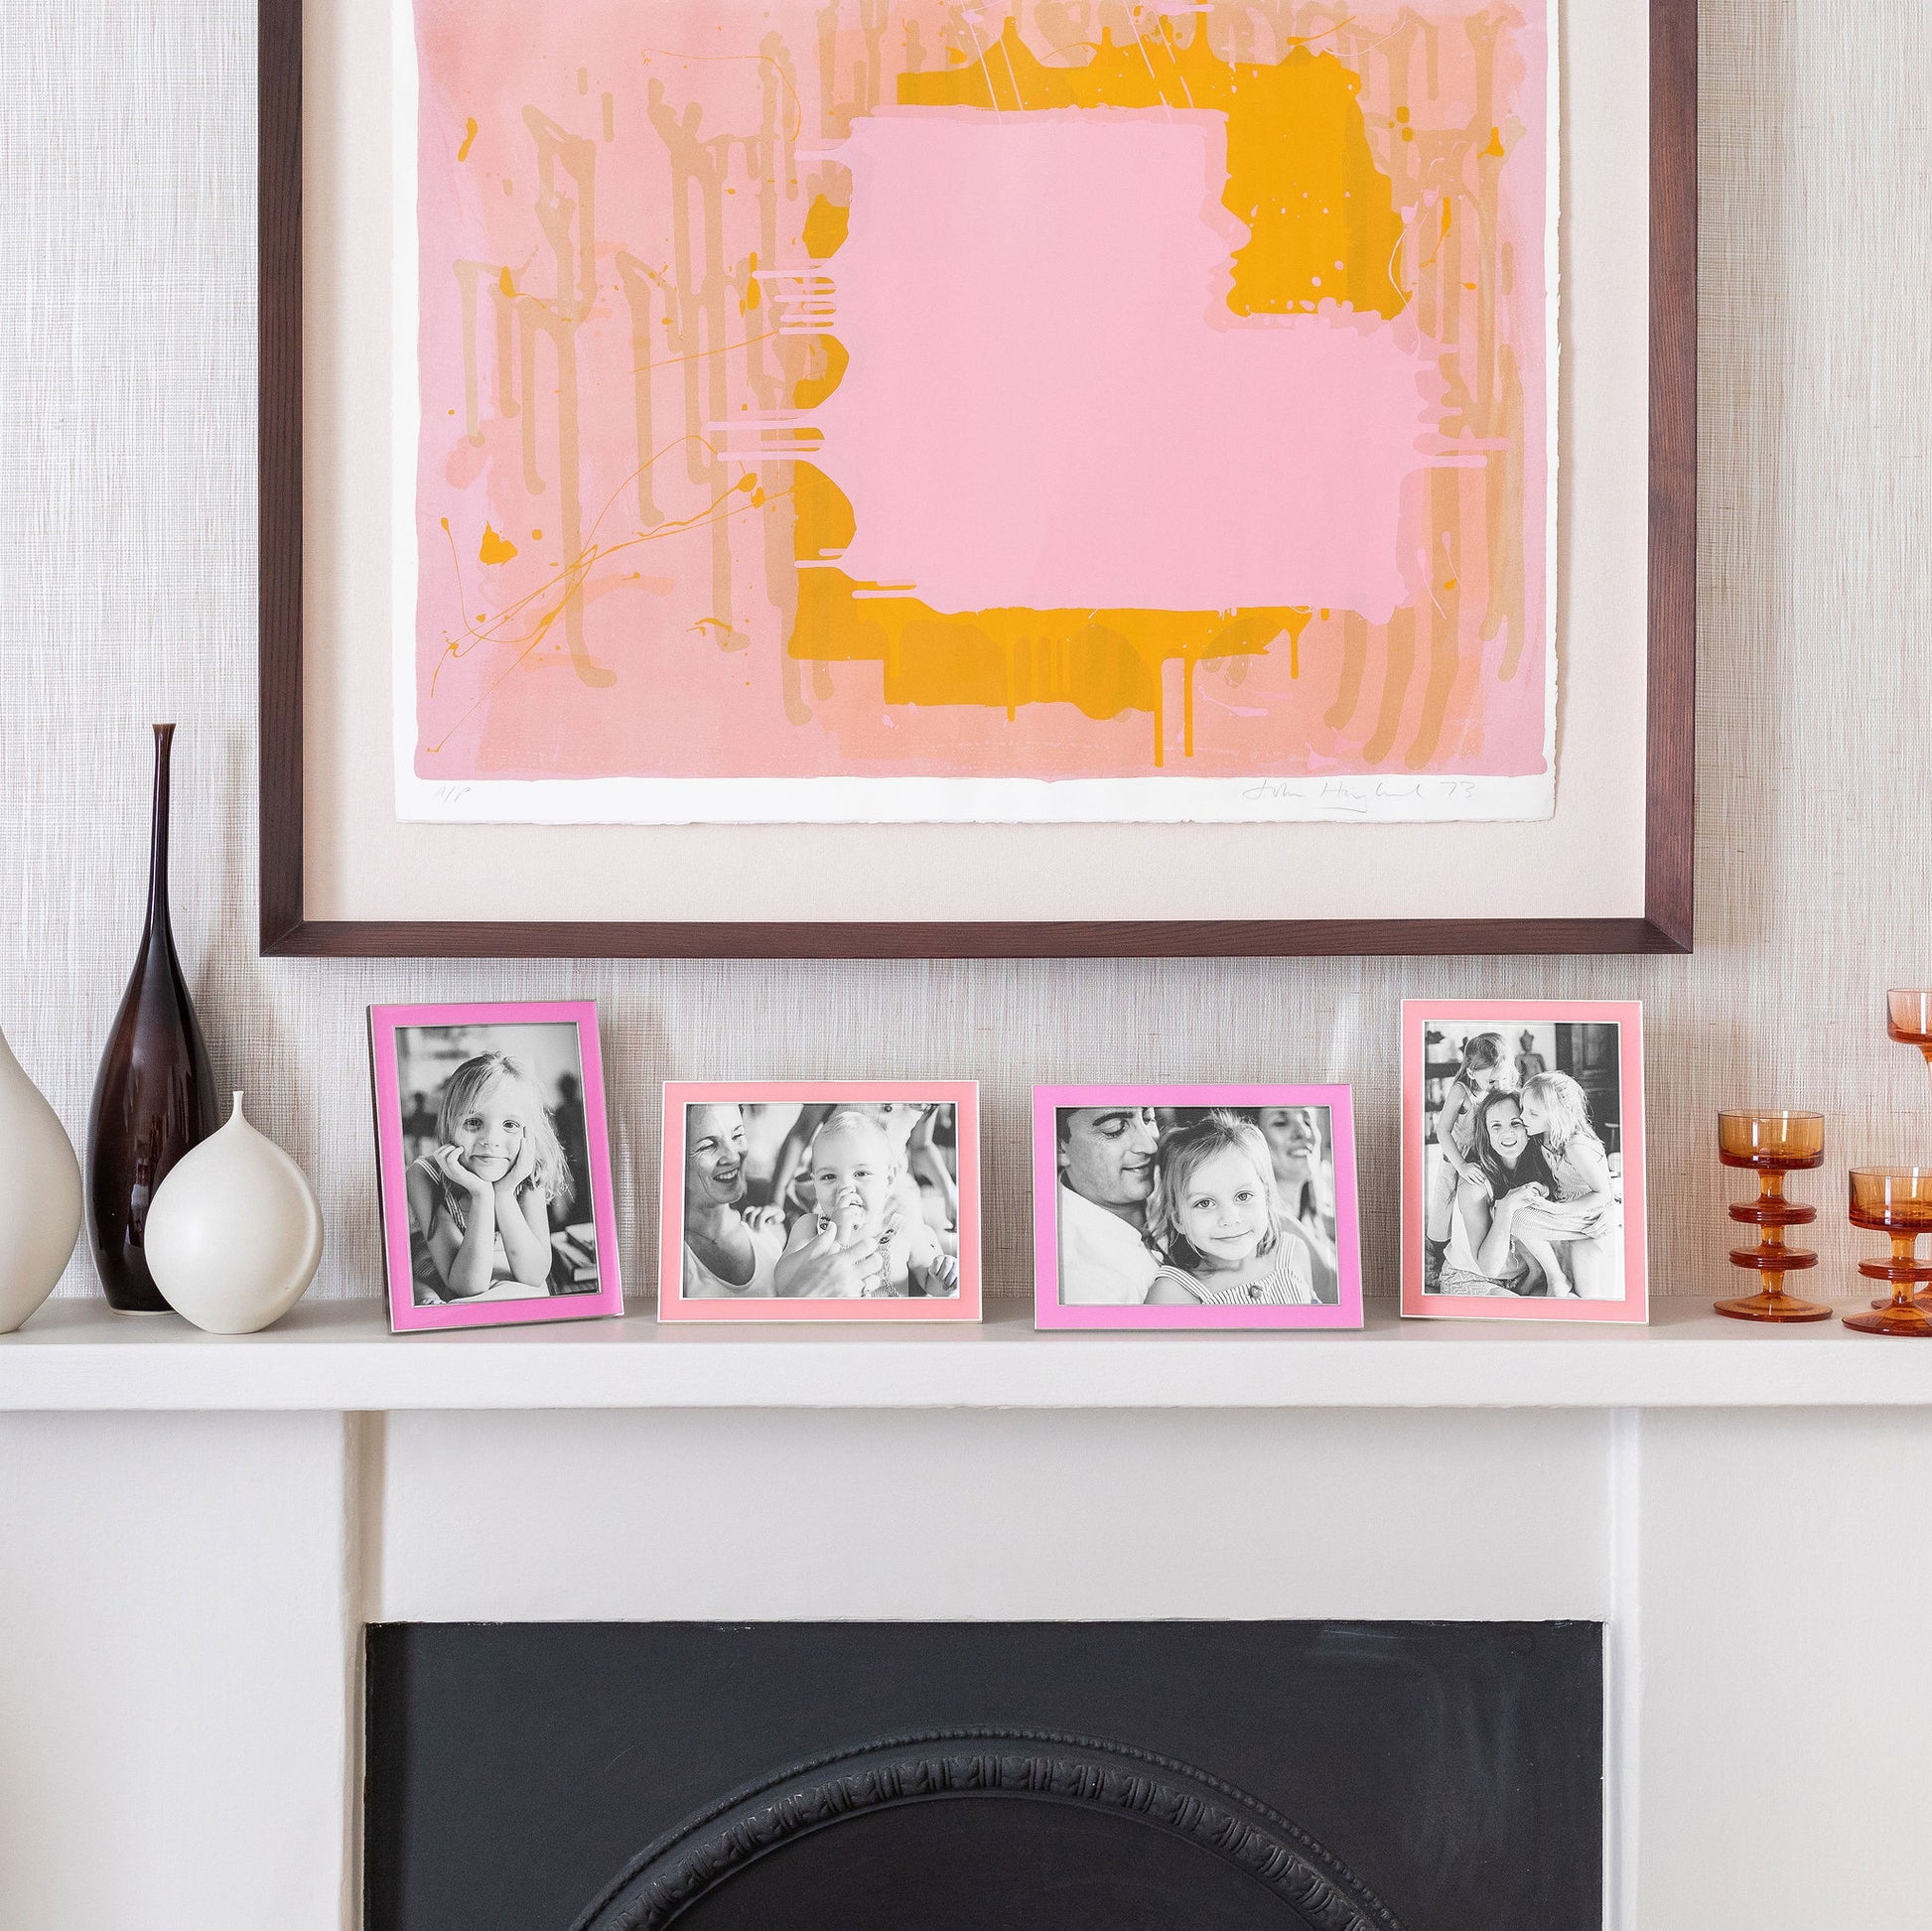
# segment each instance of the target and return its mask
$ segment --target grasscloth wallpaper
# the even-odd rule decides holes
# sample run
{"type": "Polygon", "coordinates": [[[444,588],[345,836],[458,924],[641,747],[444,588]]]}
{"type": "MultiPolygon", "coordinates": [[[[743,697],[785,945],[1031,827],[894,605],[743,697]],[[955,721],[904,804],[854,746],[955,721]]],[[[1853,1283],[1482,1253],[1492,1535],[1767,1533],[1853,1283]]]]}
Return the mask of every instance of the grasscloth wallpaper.
{"type": "MultiPolygon", "coordinates": [[[[1918,0],[1869,0],[1856,34],[1817,0],[1714,0],[1704,8],[1699,952],[1681,960],[915,965],[292,963],[254,955],[254,32],[252,0],[12,0],[0,13],[0,230],[10,241],[0,319],[0,1027],[78,1140],[99,1047],[132,960],[144,887],[150,721],[177,719],[175,911],[217,1071],[317,1180],[330,1228],[320,1296],[374,1295],[379,1279],[362,1010],[373,999],[595,996],[603,1010],[626,1279],[648,1285],[659,1081],[667,1077],[949,1074],[980,1079],[986,1116],[989,1290],[1025,1291],[1027,1088],[1035,1078],[1349,1079],[1357,1091],[1368,1290],[1391,1293],[1396,1262],[1398,1003],[1407,994],[1640,998],[1647,1008],[1654,1291],[1699,1296],[1725,1286],[1726,1186],[1713,1156],[1715,1107],[1753,1100],[1822,1107],[1830,1119],[1818,1289],[1855,1293],[1842,1201],[1848,1158],[1932,1156],[1932,1093],[1917,1058],[1885,1042],[1877,1016],[1887,983],[1931,983],[1932,661],[1932,317],[1914,296],[1932,223],[1922,76],[1932,65],[1932,12],[1918,0]]],[[[63,1291],[96,1292],[83,1257],[63,1291]]]]}

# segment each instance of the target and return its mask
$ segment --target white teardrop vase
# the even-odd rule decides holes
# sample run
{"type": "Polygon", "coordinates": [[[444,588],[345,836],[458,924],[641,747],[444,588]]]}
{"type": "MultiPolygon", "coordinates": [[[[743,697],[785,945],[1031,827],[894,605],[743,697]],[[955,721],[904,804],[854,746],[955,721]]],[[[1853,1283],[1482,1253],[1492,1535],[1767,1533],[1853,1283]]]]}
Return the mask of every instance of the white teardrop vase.
{"type": "Polygon", "coordinates": [[[149,1209],[144,1240],[152,1277],[169,1304],[190,1321],[208,1332],[230,1334],[254,1332],[282,1317],[304,1294],[319,1266],[324,1241],[320,1208],[306,1176],[287,1155],[246,1121],[238,1091],[229,1122],[184,1156],[165,1177],[149,1209]]]}
{"type": "Polygon", "coordinates": [[[43,1304],[63,1275],[79,1233],[82,1202],[80,1172],[73,1149],[56,1113],[23,1070],[0,1034],[0,1334],[16,1329],[43,1304]]]}

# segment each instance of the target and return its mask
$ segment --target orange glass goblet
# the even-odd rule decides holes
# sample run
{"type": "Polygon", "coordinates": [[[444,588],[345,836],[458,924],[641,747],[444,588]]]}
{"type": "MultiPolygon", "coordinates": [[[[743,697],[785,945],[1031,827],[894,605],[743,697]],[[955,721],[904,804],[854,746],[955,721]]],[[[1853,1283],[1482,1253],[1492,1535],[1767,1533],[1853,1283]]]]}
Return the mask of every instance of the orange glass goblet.
{"type": "Polygon", "coordinates": [[[1893,989],[1887,992],[1887,1034],[1893,1041],[1917,1046],[1932,1072],[1932,990],[1893,989]]]}
{"type": "Polygon", "coordinates": [[[1806,1301],[1783,1291],[1784,1274],[1815,1268],[1819,1259],[1814,1252],[1785,1245],[1785,1229],[1809,1224],[1817,1219],[1817,1207],[1787,1199],[1783,1191],[1785,1173],[1822,1167],[1824,1156],[1824,1118],[1816,1112],[1770,1109],[1725,1110],[1719,1113],[1720,1159],[1725,1166],[1755,1172],[1760,1186],[1756,1200],[1727,1207],[1731,1220],[1758,1228],[1757,1247],[1730,1249],[1731,1265],[1756,1272],[1762,1284],[1759,1293],[1715,1303],[1716,1312],[1738,1319],[1778,1322],[1829,1320],[1834,1310],[1827,1305],[1806,1301]]]}
{"type": "Polygon", "coordinates": [[[1846,1325],[1865,1333],[1932,1336],[1932,1315],[1913,1299],[1915,1289],[1932,1282],[1932,1262],[1921,1262],[1916,1255],[1918,1236],[1932,1229],[1932,1169],[1854,1168],[1850,1175],[1850,1219],[1855,1226],[1890,1234],[1893,1249],[1889,1260],[1859,1262],[1861,1276],[1889,1283],[1892,1298],[1880,1309],[1843,1316],[1846,1325]]]}

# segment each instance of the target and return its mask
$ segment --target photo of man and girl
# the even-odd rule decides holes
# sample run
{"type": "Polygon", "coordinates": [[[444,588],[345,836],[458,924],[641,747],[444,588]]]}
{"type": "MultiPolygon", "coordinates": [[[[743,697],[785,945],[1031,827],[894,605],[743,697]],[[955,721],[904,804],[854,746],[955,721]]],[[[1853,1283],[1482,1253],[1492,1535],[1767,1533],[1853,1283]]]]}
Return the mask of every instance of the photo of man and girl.
{"type": "Polygon", "coordinates": [[[1620,1027],[1612,1022],[1507,1018],[1447,1019],[1422,1017],[1424,1250],[1422,1293],[1427,1297],[1621,1302],[1626,1295],[1620,1027]]]}
{"type": "Polygon", "coordinates": [[[667,1094],[667,1123],[682,1142],[674,1150],[681,1163],[679,1297],[686,1302],[829,1301],[957,1301],[961,1285],[961,1204],[958,1107],[954,1102],[888,1091],[850,1097],[772,1099],[711,1090],[681,1105],[667,1094]]]}
{"type": "Polygon", "coordinates": [[[1341,1299],[1343,1269],[1338,1244],[1334,1108],[1282,1096],[1280,1103],[1161,1104],[1161,1090],[1123,1091],[1120,1099],[1052,1108],[1053,1150],[1054,1299],[1060,1308],[1334,1308],[1341,1299]]]}
{"type": "Polygon", "coordinates": [[[420,1307],[596,1295],[601,1287],[580,1035],[574,1023],[401,1026],[394,1033],[414,1305],[420,1307]]]}

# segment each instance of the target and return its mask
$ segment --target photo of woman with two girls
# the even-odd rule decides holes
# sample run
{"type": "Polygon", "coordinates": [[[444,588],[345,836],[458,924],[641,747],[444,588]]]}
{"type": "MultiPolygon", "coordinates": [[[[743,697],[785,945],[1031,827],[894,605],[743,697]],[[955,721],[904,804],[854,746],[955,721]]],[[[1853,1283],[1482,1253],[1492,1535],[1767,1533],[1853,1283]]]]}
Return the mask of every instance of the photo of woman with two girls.
{"type": "Polygon", "coordinates": [[[1475,1020],[1424,1021],[1425,1294],[1449,1297],[1507,1296],[1615,1302],[1625,1295],[1619,1029],[1616,1024],[1475,1020]]]}

